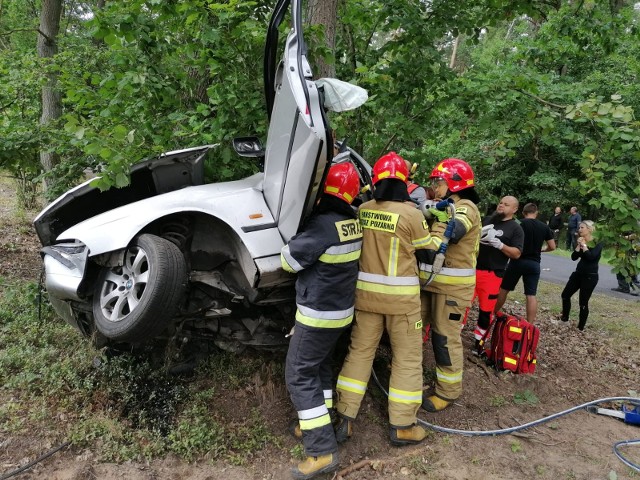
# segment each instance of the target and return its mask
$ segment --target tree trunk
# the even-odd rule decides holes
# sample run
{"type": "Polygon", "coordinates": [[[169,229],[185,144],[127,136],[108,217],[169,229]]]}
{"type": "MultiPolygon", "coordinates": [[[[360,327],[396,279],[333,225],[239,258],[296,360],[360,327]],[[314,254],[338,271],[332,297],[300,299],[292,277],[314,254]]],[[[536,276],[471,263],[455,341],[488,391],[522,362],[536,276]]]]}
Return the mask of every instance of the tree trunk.
{"type": "Polygon", "coordinates": [[[455,67],[456,63],[456,58],[459,44],[460,36],[457,36],[454,41],[452,53],[451,54],[449,68],[452,69],[455,67]]]}
{"type": "MultiPolygon", "coordinates": [[[[326,46],[335,57],[335,43],[337,15],[337,0],[311,0],[307,2],[307,14],[310,23],[314,25],[323,25],[324,29],[326,46]]],[[[335,77],[335,65],[327,63],[323,58],[316,58],[314,71],[316,78],[329,77],[335,77]]]]}
{"type": "MultiPolygon", "coordinates": [[[[57,46],[56,39],[59,32],[62,7],[62,0],[43,0],[40,21],[39,34],[37,44],[38,57],[45,59],[52,59],[57,52],[57,46]]],[[[43,86],[41,97],[42,105],[41,126],[45,126],[61,117],[62,111],[61,93],[57,88],[57,74],[51,70],[46,75],[46,82],[43,86]]],[[[56,153],[49,151],[44,144],[40,154],[40,160],[44,171],[50,171],[60,159],[56,153]]]]}

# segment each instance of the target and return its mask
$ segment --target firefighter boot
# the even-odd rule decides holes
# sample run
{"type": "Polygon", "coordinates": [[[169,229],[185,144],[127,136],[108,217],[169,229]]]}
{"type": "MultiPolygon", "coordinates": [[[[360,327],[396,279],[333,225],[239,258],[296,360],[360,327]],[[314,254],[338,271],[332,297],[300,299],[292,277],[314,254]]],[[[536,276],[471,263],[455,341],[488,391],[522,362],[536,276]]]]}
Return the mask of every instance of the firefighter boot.
{"type": "Polygon", "coordinates": [[[453,403],[453,401],[444,400],[439,397],[434,395],[427,397],[423,397],[422,408],[428,412],[438,412],[445,409],[453,403]]]}
{"type": "Polygon", "coordinates": [[[298,419],[294,419],[289,423],[288,430],[291,435],[298,440],[302,440],[303,436],[298,419]]]}
{"type": "Polygon", "coordinates": [[[417,425],[413,425],[407,428],[399,428],[391,427],[390,434],[391,443],[395,446],[402,446],[416,444],[420,443],[426,436],[426,430],[421,426],[417,425]]]}
{"type": "Polygon", "coordinates": [[[337,443],[343,443],[347,440],[352,436],[352,421],[342,416],[338,416],[337,423],[336,421],[334,429],[337,443]]]}
{"type": "Polygon", "coordinates": [[[319,475],[337,470],[339,463],[337,452],[324,455],[316,456],[309,456],[302,462],[292,469],[292,475],[295,480],[308,480],[314,478],[319,475]]]}

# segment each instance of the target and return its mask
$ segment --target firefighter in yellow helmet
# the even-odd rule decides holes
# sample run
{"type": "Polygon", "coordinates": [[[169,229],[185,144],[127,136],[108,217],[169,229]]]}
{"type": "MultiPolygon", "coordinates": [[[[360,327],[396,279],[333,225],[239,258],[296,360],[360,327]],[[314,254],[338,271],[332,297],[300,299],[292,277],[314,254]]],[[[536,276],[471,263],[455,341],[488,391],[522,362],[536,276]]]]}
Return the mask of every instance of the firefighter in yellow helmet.
{"type": "Polygon", "coordinates": [[[444,241],[446,252],[443,268],[436,274],[432,264],[420,263],[420,275],[422,283],[422,318],[426,327],[430,325],[430,334],[436,365],[435,391],[424,395],[422,407],[429,412],[436,412],[445,408],[462,394],[463,352],[461,338],[461,325],[466,309],[472,302],[475,284],[475,270],[481,226],[481,220],[477,205],[479,198],[474,187],[474,174],[468,163],[460,159],[450,158],[442,161],[434,168],[430,177],[436,198],[446,200],[454,206],[455,214],[451,220],[445,211],[429,209],[436,217],[431,227],[432,236],[437,249],[444,241]]]}
{"type": "Polygon", "coordinates": [[[333,402],[332,393],[333,382],[331,360],[336,342],[351,323],[354,312],[355,291],[362,240],[362,233],[356,213],[351,204],[360,191],[360,180],[355,167],[349,161],[332,165],[328,173],[322,196],[312,216],[282,250],[281,255],[284,270],[297,273],[296,288],[296,316],[295,329],[290,341],[285,368],[285,377],[290,396],[298,414],[294,435],[302,438],[307,458],[292,469],[293,478],[306,480],[336,470],[339,464],[336,439],[329,412],[333,402]]]}
{"type": "Polygon", "coordinates": [[[389,389],[388,407],[391,443],[398,446],[418,443],[425,438],[425,431],[417,422],[417,413],[422,401],[422,324],[420,316],[420,288],[416,256],[431,245],[432,240],[424,217],[410,200],[406,183],[408,172],[404,159],[393,151],[378,159],[373,169],[374,199],[361,205],[359,209],[359,217],[363,232],[363,244],[356,290],[356,313],[352,329],[350,348],[338,378],[336,409],[339,417],[336,429],[337,442],[345,441],[352,434],[352,423],[355,419],[366,391],[376,350],[385,328],[390,338],[393,358],[389,389]]]}

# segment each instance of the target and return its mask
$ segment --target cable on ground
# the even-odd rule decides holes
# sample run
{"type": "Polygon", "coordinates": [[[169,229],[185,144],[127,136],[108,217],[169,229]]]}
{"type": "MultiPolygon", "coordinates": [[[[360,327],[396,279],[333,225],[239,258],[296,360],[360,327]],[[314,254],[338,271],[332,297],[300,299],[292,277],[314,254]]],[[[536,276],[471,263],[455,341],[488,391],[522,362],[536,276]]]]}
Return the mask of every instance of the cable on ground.
{"type": "Polygon", "coordinates": [[[0,480],[5,480],[25,471],[40,462],[62,449],[70,445],[72,443],[68,441],[50,450],[44,454],[30,462],[21,467],[17,469],[2,475],[0,478],[0,480]]]}
{"type": "MultiPolygon", "coordinates": [[[[507,434],[533,427],[587,407],[607,402],[625,402],[636,406],[640,406],[640,398],[630,397],[607,397],[585,403],[548,416],[520,425],[502,429],[481,431],[456,429],[443,427],[429,423],[419,418],[417,420],[420,425],[433,430],[445,433],[467,436],[495,436],[507,434]]],[[[640,472],[640,466],[624,458],[618,449],[618,446],[640,444],[640,439],[636,440],[630,440],[616,443],[613,447],[613,452],[624,464],[637,471],[640,472]]],[[[372,368],[372,376],[376,384],[383,393],[388,397],[388,392],[381,384],[374,370],[372,368]]]]}

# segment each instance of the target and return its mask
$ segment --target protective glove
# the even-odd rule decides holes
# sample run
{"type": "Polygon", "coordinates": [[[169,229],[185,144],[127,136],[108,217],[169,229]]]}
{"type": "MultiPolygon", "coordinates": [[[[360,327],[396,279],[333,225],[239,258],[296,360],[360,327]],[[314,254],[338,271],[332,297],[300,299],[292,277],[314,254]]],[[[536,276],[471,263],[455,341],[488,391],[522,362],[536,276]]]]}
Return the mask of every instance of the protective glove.
{"type": "Polygon", "coordinates": [[[446,211],[449,209],[449,205],[454,203],[454,200],[450,198],[446,198],[448,199],[438,201],[435,205],[435,209],[436,208],[441,211],[446,211]]]}
{"type": "Polygon", "coordinates": [[[428,210],[431,215],[436,218],[438,222],[446,223],[449,219],[449,214],[445,211],[441,211],[436,208],[429,208],[428,210]]]}
{"type": "Polygon", "coordinates": [[[486,244],[498,249],[498,250],[502,250],[504,246],[503,242],[498,238],[496,237],[494,237],[486,243],[486,244]]]}
{"type": "Polygon", "coordinates": [[[494,224],[489,224],[487,225],[482,227],[481,232],[480,242],[484,244],[488,244],[488,242],[496,236],[496,230],[492,227],[494,227],[494,224]]]}

